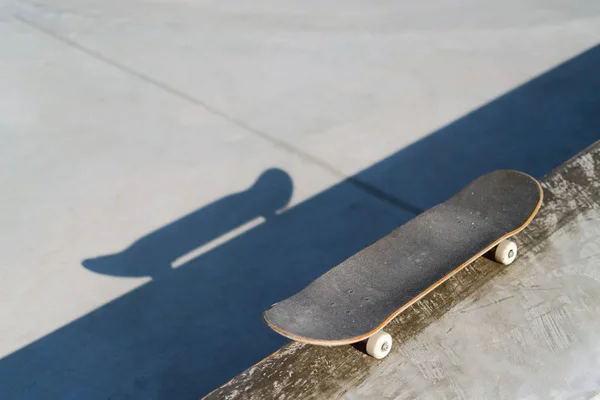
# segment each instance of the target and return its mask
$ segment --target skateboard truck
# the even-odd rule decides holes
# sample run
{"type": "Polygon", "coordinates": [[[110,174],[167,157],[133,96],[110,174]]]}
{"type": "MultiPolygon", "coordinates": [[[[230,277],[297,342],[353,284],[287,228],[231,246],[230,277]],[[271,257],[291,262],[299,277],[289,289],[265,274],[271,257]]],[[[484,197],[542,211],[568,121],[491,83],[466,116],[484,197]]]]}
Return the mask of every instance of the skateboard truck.
{"type": "MultiPolygon", "coordinates": [[[[377,359],[385,358],[391,351],[393,341],[391,335],[383,330],[381,330],[370,336],[366,341],[366,350],[367,354],[377,359]]],[[[516,259],[517,251],[517,246],[515,242],[505,239],[494,249],[494,256],[496,261],[504,265],[509,265],[516,259]]]]}

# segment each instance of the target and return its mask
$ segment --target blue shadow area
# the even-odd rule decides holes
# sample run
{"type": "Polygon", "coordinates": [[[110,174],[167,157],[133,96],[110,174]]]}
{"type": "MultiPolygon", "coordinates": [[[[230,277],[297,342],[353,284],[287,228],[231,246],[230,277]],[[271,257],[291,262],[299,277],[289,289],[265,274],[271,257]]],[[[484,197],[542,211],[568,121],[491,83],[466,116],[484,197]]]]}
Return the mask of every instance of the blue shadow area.
{"type": "Polygon", "coordinates": [[[294,207],[278,213],[288,202],[294,186],[287,172],[275,169],[266,171],[245,191],[227,196],[141,238],[120,253],[84,260],[84,267],[101,274],[117,276],[150,276],[153,280],[0,360],[0,399],[129,399],[198,398],[273,352],[287,341],[263,325],[261,314],[270,305],[297,292],[315,278],[415,215],[374,193],[379,191],[423,210],[442,201],[479,175],[500,168],[518,169],[540,177],[600,137],[600,46],[593,48],[512,91],[361,172],[294,207]],[[258,217],[265,218],[263,223],[201,254],[173,270],[171,261],[258,217]],[[378,189],[369,194],[360,185],[378,189]]]}

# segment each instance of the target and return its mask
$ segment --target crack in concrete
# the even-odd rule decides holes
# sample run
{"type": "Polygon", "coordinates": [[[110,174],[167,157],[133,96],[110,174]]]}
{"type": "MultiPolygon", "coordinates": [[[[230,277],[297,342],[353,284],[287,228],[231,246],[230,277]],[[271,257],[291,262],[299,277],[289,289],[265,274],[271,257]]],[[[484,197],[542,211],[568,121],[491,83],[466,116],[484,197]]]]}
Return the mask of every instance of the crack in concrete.
{"type": "Polygon", "coordinates": [[[332,165],[317,157],[289,143],[253,127],[242,121],[224,112],[193,96],[142,73],[126,65],[112,59],[94,50],[88,48],[70,39],[64,37],[37,23],[17,15],[12,14],[17,20],[46,35],[93,58],[111,66],[143,82],[158,88],[172,95],[196,105],[253,135],[262,139],[279,148],[300,158],[304,161],[320,167],[328,171],[337,177],[346,180],[355,187],[371,196],[398,208],[416,215],[422,213],[424,210],[408,202],[398,198],[373,185],[362,181],[354,177],[349,177],[332,165]]]}

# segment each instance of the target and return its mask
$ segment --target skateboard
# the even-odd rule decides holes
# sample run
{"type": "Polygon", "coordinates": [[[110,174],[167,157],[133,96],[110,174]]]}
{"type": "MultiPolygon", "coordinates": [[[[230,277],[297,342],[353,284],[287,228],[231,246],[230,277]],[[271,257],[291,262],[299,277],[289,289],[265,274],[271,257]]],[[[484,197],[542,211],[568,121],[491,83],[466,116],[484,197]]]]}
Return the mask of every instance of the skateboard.
{"type": "Polygon", "coordinates": [[[336,266],[293,296],[275,304],[263,313],[263,317],[267,325],[280,334],[295,341],[324,346],[346,345],[366,340],[366,352],[377,359],[387,356],[391,348],[393,338],[382,329],[395,317],[477,258],[491,250],[499,263],[509,265],[517,255],[517,244],[507,239],[522,230],[530,223],[541,206],[543,191],[537,180],[525,173],[509,170],[500,170],[481,176],[446,201],[418,215],[386,236],[336,266]]]}

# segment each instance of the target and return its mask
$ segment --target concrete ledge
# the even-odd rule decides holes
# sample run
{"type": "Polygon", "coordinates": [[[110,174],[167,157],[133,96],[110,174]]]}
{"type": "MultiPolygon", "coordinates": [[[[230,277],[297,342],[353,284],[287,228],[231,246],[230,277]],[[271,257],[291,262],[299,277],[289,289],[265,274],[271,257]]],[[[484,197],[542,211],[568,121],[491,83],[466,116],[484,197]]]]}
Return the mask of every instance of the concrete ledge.
{"type": "Polygon", "coordinates": [[[492,398],[516,398],[535,393],[543,398],[559,393],[561,397],[592,395],[600,389],[600,372],[595,368],[600,357],[600,306],[600,226],[598,218],[600,214],[600,142],[597,142],[543,178],[544,203],[537,217],[516,239],[520,247],[520,257],[512,266],[504,268],[485,258],[477,260],[394,320],[386,329],[394,337],[395,347],[384,361],[376,361],[351,346],[329,348],[291,343],[208,395],[207,399],[322,398],[475,398],[485,396],[492,398]]]}

